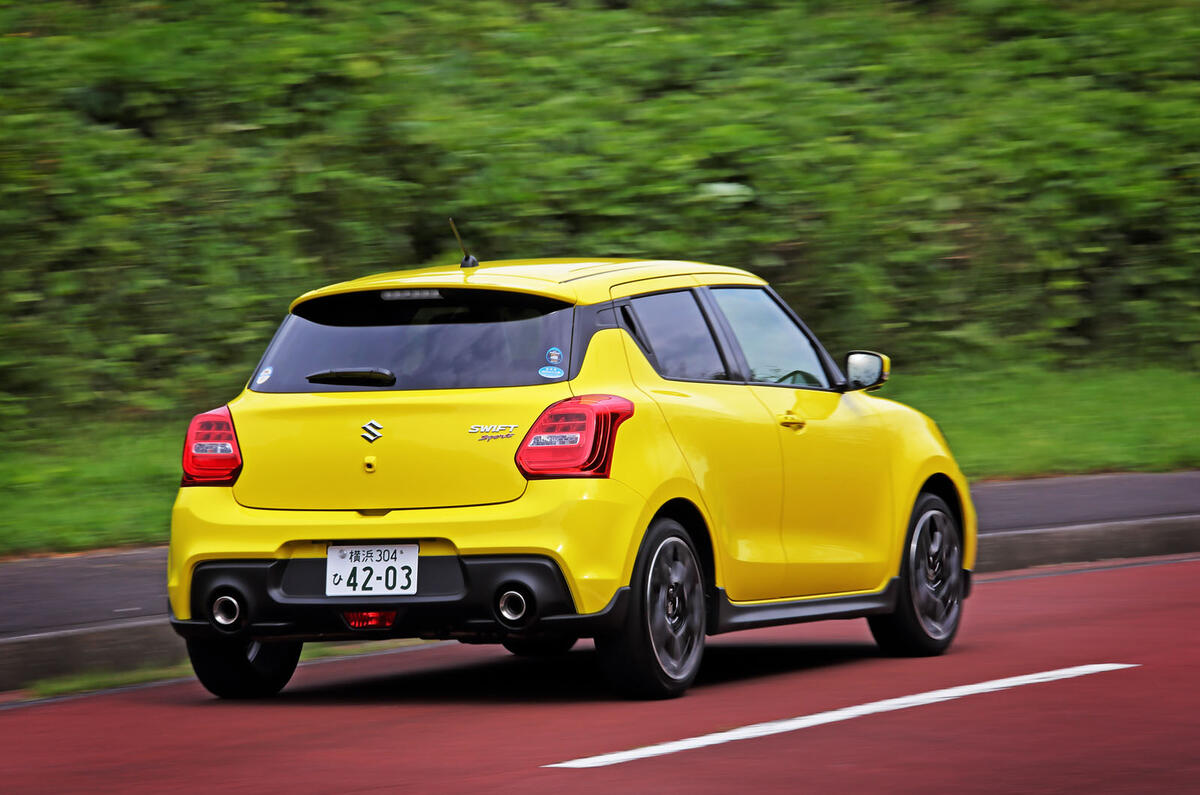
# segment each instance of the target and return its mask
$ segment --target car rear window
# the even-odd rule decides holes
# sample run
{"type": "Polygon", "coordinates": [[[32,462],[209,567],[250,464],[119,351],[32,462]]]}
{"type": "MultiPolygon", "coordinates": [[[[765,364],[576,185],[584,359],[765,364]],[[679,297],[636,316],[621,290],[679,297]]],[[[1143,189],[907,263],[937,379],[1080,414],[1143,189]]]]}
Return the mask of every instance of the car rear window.
{"type": "Polygon", "coordinates": [[[279,327],[249,385],[252,391],[275,393],[477,388],[530,385],[565,379],[569,372],[573,305],[525,293],[470,289],[410,289],[355,292],[316,298],[298,305],[279,327]],[[366,379],[355,379],[356,372],[372,376],[366,379]]]}

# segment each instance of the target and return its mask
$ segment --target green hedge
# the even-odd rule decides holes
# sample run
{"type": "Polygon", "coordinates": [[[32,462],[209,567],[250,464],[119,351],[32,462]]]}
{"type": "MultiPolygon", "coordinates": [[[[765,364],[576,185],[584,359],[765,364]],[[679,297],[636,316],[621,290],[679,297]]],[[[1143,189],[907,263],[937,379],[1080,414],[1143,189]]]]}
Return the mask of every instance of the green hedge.
{"type": "Polygon", "coordinates": [[[1120,363],[1158,357],[1190,369],[1200,363],[1200,6],[1190,0],[887,2],[579,2],[391,0],[14,3],[0,1],[0,414],[12,428],[31,415],[88,409],[146,412],[203,408],[234,393],[294,294],[331,280],[457,258],[445,217],[453,214],[480,257],[628,255],[701,259],[748,267],[773,280],[834,349],[875,346],[910,368],[974,359],[1120,363]]]}

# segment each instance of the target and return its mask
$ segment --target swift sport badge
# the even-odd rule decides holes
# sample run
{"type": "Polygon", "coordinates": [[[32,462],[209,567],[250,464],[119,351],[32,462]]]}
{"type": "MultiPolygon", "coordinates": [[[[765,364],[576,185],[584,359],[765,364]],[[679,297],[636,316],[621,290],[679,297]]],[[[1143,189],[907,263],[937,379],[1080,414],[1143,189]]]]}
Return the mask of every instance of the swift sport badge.
{"type": "Polygon", "coordinates": [[[382,425],[372,419],[360,427],[366,432],[361,434],[361,437],[371,444],[382,437],[382,425]]]}
{"type": "Polygon", "coordinates": [[[485,425],[477,424],[469,427],[468,434],[480,434],[477,440],[482,442],[495,440],[512,438],[515,431],[519,426],[514,424],[499,424],[485,425]]]}

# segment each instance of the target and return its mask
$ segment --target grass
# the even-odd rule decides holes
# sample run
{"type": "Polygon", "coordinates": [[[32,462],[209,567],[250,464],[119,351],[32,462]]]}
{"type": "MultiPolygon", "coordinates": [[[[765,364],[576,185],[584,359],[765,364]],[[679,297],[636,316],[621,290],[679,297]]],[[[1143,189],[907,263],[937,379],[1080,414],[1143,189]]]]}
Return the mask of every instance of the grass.
{"type": "Polygon", "coordinates": [[[35,698],[51,698],[66,695],[125,687],[157,681],[187,677],[192,675],[192,669],[188,663],[180,663],[175,665],[141,668],[125,671],[110,671],[88,672],[39,680],[30,684],[24,689],[35,698]]]}
{"type": "MultiPolygon", "coordinates": [[[[106,671],[88,672],[38,680],[27,686],[24,691],[36,698],[46,698],[118,688],[158,681],[194,677],[190,663],[183,662],[174,665],[147,667],[124,671],[106,671]]],[[[301,656],[301,662],[319,659],[355,656],[428,643],[419,639],[398,639],[385,641],[363,642],[322,642],[305,644],[301,656]]]]}
{"type": "Polygon", "coordinates": [[[67,551],[136,544],[159,544],[167,542],[171,506],[179,483],[182,442],[188,421],[176,419],[162,421],[117,421],[107,424],[82,425],[62,422],[59,430],[40,439],[8,442],[0,446],[0,481],[4,486],[0,501],[0,555],[35,551],[67,551]]]}
{"type": "Polygon", "coordinates": [[[1058,371],[1008,369],[965,373],[951,372],[929,375],[905,375],[901,370],[879,394],[913,405],[938,421],[963,471],[973,480],[1112,471],[1166,471],[1200,467],[1200,375],[1193,371],[1159,369],[1058,371]]]}
{"type": "MultiPolygon", "coordinates": [[[[1051,371],[1008,369],[909,375],[901,368],[879,394],[920,408],[938,421],[966,474],[973,479],[1113,471],[1163,471],[1200,466],[1200,373],[1163,369],[1051,371]]],[[[170,507],[178,484],[180,448],[187,418],[118,422],[78,427],[62,423],[63,433],[36,440],[15,440],[0,446],[0,554],[76,550],[134,544],[158,544],[167,542],[170,507]]]]}

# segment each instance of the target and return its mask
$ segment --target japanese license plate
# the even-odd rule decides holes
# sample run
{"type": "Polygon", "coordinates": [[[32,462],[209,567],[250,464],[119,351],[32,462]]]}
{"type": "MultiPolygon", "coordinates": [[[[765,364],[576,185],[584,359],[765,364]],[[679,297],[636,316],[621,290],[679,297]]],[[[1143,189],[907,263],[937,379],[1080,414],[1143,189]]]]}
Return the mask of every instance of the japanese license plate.
{"type": "Polygon", "coordinates": [[[369,545],[329,545],[327,552],[325,591],[326,596],[364,596],[416,594],[417,590],[418,544],[391,545],[385,544],[369,545]]]}

